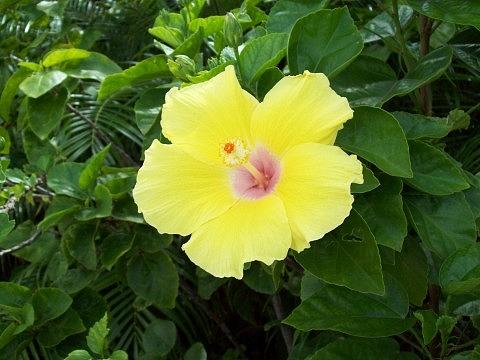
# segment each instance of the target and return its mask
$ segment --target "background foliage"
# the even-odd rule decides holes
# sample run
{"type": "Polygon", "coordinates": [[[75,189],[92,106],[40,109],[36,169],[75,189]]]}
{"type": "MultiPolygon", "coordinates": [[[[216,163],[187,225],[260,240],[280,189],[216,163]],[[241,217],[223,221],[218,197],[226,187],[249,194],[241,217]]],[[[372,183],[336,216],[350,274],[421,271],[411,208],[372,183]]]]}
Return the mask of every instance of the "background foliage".
{"type": "Polygon", "coordinates": [[[480,359],[480,246],[477,235],[480,224],[480,140],[478,116],[480,101],[480,1],[474,0],[341,1],[329,0],[209,0],[60,0],[54,1],[0,0],[0,249],[0,331],[0,359],[160,359],[244,359],[480,359]],[[336,144],[363,159],[365,184],[353,186],[355,206],[345,223],[300,254],[292,252],[287,259],[269,267],[252,262],[242,281],[214,278],[191,264],[179,248],[185,238],[159,234],[144,222],[130,196],[143,152],[156,137],[162,140],[159,118],[166,91],[173,86],[202,82],[223,70],[229,64],[235,64],[242,86],[260,99],[281,77],[306,71],[327,73],[334,89],[349,100],[356,114],[339,134],[336,144]]]}

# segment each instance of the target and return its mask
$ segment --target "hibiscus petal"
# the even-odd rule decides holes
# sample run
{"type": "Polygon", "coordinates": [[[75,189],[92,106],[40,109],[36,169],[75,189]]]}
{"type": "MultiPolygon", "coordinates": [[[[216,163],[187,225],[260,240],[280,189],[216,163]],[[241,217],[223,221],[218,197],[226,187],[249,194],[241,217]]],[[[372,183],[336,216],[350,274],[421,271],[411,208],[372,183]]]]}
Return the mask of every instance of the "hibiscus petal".
{"type": "Polygon", "coordinates": [[[163,134],[173,143],[180,146],[191,155],[204,161],[223,164],[223,160],[219,155],[219,146],[229,139],[236,138],[249,142],[250,138],[250,126],[252,113],[258,102],[252,95],[242,89],[237,79],[233,66],[227,66],[224,72],[205,82],[188,86],[181,89],[173,88],[167,93],[165,103],[162,110],[162,118],[161,122],[163,134]]]}
{"type": "Polygon", "coordinates": [[[270,265],[274,260],[280,260],[285,258],[291,243],[291,233],[282,202],[277,196],[271,195],[256,201],[242,200],[222,215],[205,224],[192,234],[191,239],[182,247],[193,262],[203,269],[217,277],[235,277],[239,279],[243,276],[243,263],[258,260],[270,265]]]}
{"type": "Polygon", "coordinates": [[[263,102],[258,105],[254,112],[252,122],[252,137],[262,143],[269,149],[280,156],[292,146],[303,143],[316,142],[327,144],[333,144],[337,133],[343,126],[342,124],[353,116],[353,112],[349,106],[347,99],[339,96],[330,88],[328,78],[322,73],[311,73],[307,71],[300,75],[283,77],[267,94],[263,102]]]}
{"type": "Polygon", "coordinates": [[[355,155],[348,155],[338,147],[324,144],[308,143],[295,146],[288,151],[282,160],[284,174],[276,188],[276,192],[283,201],[292,231],[292,249],[299,251],[309,247],[309,242],[320,238],[341,224],[351,211],[353,201],[353,197],[350,193],[351,182],[363,183],[362,166],[355,155]]]}
{"type": "Polygon", "coordinates": [[[165,145],[155,140],[145,154],[145,161],[138,173],[137,182],[133,192],[134,199],[147,222],[156,228],[159,232],[186,235],[190,234],[206,222],[223,213],[233,205],[236,201],[233,195],[227,170],[222,167],[209,165],[193,158],[174,145],[165,145]]]}

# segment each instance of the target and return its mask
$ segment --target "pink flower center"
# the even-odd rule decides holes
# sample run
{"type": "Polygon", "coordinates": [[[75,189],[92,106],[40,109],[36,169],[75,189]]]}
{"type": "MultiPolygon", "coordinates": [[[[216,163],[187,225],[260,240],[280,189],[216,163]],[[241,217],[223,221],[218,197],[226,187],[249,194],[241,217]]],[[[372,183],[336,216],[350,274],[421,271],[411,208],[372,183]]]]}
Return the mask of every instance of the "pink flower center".
{"type": "Polygon", "coordinates": [[[235,194],[240,197],[250,199],[259,199],[271,193],[275,188],[279,180],[281,172],[281,167],[279,161],[263,147],[257,147],[250,156],[248,162],[244,163],[243,165],[232,170],[232,183],[235,194]]]}

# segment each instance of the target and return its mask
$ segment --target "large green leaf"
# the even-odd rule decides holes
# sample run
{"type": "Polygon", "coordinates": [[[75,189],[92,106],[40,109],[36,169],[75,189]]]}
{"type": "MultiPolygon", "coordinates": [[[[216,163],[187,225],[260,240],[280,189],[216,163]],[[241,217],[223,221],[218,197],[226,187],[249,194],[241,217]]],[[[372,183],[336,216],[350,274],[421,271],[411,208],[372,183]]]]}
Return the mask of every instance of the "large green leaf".
{"type": "Polygon", "coordinates": [[[107,337],[109,332],[108,323],[108,318],[106,313],[103,317],[90,328],[87,338],[86,338],[89,349],[94,353],[104,357],[104,354],[107,349],[108,343],[107,337]]]}
{"type": "Polygon", "coordinates": [[[144,136],[152,127],[155,121],[157,120],[161,110],[164,103],[165,95],[168,89],[160,88],[152,88],[154,89],[149,89],[142,93],[138,100],[136,102],[134,107],[136,124],[144,136]]]}
{"type": "Polygon", "coordinates": [[[408,297],[403,288],[393,278],[385,277],[385,295],[381,296],[377,295],[360,293],[341,287],[329,285],[320,289],[314,294],[303,301],[284,322],[302,331],[317,330],[333,330],[357,336],[368,337],[378,337],[389,336],[401,333],[407,330],[414,324],[414,320],[405,318],[408,312],[408,297]]]}
{"type": "MultiPolygon", "coordinates": [[[[368,43],[379,40],[395,36],[396,32],[396,26],[394,20],[388,12],[384,11],[369,21],[365,24],[360,32],[364,40],[364,43],[368,43]]],[[[406,25],[410,20],[412,18],[413,12],[412,8],[408,6],[402,5],[398,7],[398,15],[400,23],[402,27],[406,25]]]]}
{"type": "Polygon", "coordinates": [[[362,106],[354,108],[354,117],[345,124],[343,129],[338,134],[336,144],[349,151],[354,153],[371,162],[385,172],[393,176],[408,177],[412,176],[408,146],[404,133],[400,126],[394,117],[387,112],[378,108],[362,106]]]}
{"type": "Polygon", "coordinates": [[[385,175],[380,177],[380,186],[374,190],[362,195],[356,197],[354,207],[362,216],[365,220],[373,234],[377,243],[383,245],[387,246],[397,251],[401,251],[403,241],[407,234],[407,222],[405,214],[403,210],[403,203],[401,193],[403,185],[401,179],[390,177],[385,175]]]}
{"type": "Polygon", "coordinates": [[[442,47],[421,58],[414,68],[409,71],[402,79],[398,80],[395,74],[388,64],[379,59],[368,56],[360,56],[341,74],[333,80],[333,88],[340,94],[347,97],[352,105],[363,105],[380,106],[393,97],[405,95],[441,76],[450,64],[452,56],[452,51],[450,47],[442,47]]]}
{"type": "Polygon", "coordinates": [[[102,81],[109,75],[121,72],[122,70],[119,66],[105,55],[98,53],[91,53],[88,57],[73,60],[65,61],[58,65],[57,68],[71,77],[82,79],[93,79],[98,81],[102,81]]]}
{"type": "Polygon", "coordinates": [[[38,334],[37,338],[40,344],[46,347],[51,347],[59,344],[63,340],[69,336],[83,332],[85,328],[81,319],[77,313],[73,310],[69,309],[61,316],[49,322],[42,327],[42,331],[38,334]]]}
{"type": "Polygon", "coordinates": [[[413,226],[425,245],[442,258],[446,258],[459,249],[474,243],[476,240],[476,226],[474,218],[469,206],[462,193],[454,193],[456,194],[445,196],[435,196],[420,195],[404,196],[405,203],[413,226]]]}
{"type": "Polygon", "coordinates": [[[451,128],[446,118],[428,117],[423,115],[404,112],[394,112],[391,114],[395,117],[402,127],[408,140],[414,140],[428,138],[432,138],[437,139],[445,137],[451,130],[451,128]]]}
{"type": "Polygon", "coordinates": [[[67,49],[57,49],[50,52],[43,58],[42,65],[46,67],[51,67],[62,63],[68,61],[82,59],[87,57],[91,54],[89,51],[82,49],[71,48],[67,49]]]}
{"type": "Polygon", "coordinates": [[[53,88],[63,82],[67,78],[66,74],[60,71],[56,70],[50,70],[52,71],[40,72],[35,73],[28,77],[20,83],[19,88],[29,97],[33,98],[37,98],[45,94],[53,88]]]}
{"type": "Polygon", "coordinates": [[[353,211],[341,226],[334,232],[328,234],[323,238],[312,243],[311,248],[294,255],[298,262],[308,271],[326,282],[337,285],[341,285],[356,291],[379,294],[383,294],[385,290],[379,253],[375,240],[366,223],[359,214],[353,211]]]}
{"type": "Polygon", "coordinates": [[[93,190],[94,188],[101,169],[103,167],[105,158],[110,150],[110,144],[86,161],[85,166],[80,175],[79,180],[79,186],[83,189],[93,190]]]}
{"type": "Polygon", "coordinates": [[[31,291],[27,287],[10,282],[0,282],[0,306],[16,307],[20,307],[24,305],[31,297],[31,291]]]}
{"type": "Polygon", "coordinates": [[[97,262],[95,243],[96,229],[94,225],[86,223],[84,224],[79,223],[69,226],[68,229],[63,233],[62,240],[66,246],[71,256],[86,268],[90,270],[95,270],[97,262]]]}
{"type": "Polygon", "coordinates": [[[328,4],[329,0],[312,1],[310,0],[280,0],[275,3],[270,12],[266,24],[266,28],[268,32],[282,32],[289,33],[297,20],[308,14],[325,8],[328,4]]]}
{"type": "Polygon", "coordinates": [[[439,277],[440,283],[444,292],[452,294],[459,294],[471,292],[471,291],[480,289],[480,245],[477,243],[459,250],[447,258],[442,265],[440,270],[439,277]]]}
{"type": "Polygon", "coordinates": [[[68,98],[68,91],[63,87],[56,91],[47,93],[37,98],[28,98],[28,114],[30,127],[35,134],[42,140],[45,140],[51,132],[58,127],[62,118],[68,98]]]}
{"type": "Polygon", "coordinates": [[[27,69],[21,68],[14,72],[10,77],[5,84],[1,93],[0,100],[0,117],[4,119],[7,123],[10,119],[10,111],[12,103],[17,92],[19,86],[32,72],[27,69]]]}
{"type": "Polygon", "coordinates": [[[85,191],[79,186],[79,179],[85,165],[81,163],[65,162],[51,168],[47,174],[47,184],[56,194],[69,196],[80,199],[84,199],[87,195],[85,191]]]}
{"type": "Polygon", "coordinates": [[[306,359],[307,360],[365,360],[369,359],[376,360],[389,360],[398,359],[399,354],[400,352],[398,343],[394,339],[388,338],[371,339],[357,338],[346,338],[337,340],[325,346],[306,359]]]}
{"type": "Polygon", "coordinates": [[[154,303],[158,306],[166,308],[172,308],[175,304],[175,300],[177,295],[179,280],[177,271],[173,262],[163,251],[152,254],[138,254],[131,258],[128,263],[127,274],[127,278],[128,284],[137,295],[149,301],[154,303]]]}
{"type": "Polygon", "coordinates": [[[407,0],[407,3],[417,11],[431,18],[453,23],[465,25],[473,25],[480,29],[480,2],[468,0],[407,0]]]}
{"type": "Polygon", "coordinates": [[[38,327],[50,320],[57,318],[67,311],[72,303],[72,298],[68,294],[57,288],[39,288],[33,293],[32,302],[35,312],[35,323],[38,327]]]}
{"type": "Polygon", "coordinates": [[[133,239],[132,235],[119,233],[113,233],[108,236],[103,240],[102,247],[102,251],[101,260],[103,265],[107,270],[111,270],[113,266],[118,260],[119,258],[129,251],[132,245],[133,239]]]}
{"type": "Polygon", "coordinates": [[[94,202],[93,206],[87,207],[83,209],[75,215],[75,218],[79,220],[86,221],[98,218],[102,218],[107,217],[111,215],[113,206],[112,197],[107,187],[101,184],[97,184],[93,192],[94,198],[94,202]]]}
{"type": "Polygon", "coordinates": [[[363,193],[368,192],[376,188],[380,185],[380,183],[371,170],[364,165],[363,166],[363,172],[362,170],[363,180],[364,180],[362,184],[358,184],[352,183],[351,188],[351,192],[354,193],[363,193]]]}
{"type": "Polygon", "coordinates": [[[320,10],[299,19],[295,24],[291,32],[288,43],[288,61],[290,70],[292,74],[298,74],[308,70],[312,72],[321,72],[330,77],[337,74],[359,55],[363,47],[363,40],[360,34],[357,30],[347,8],[345,7],[331,10],[320,10]]]}
{"type": "Polygon", "coordinates": [[[411,238],[407,238],[403,245],[402,251],[394,254],[394,264],[383,264],[383,268],[399,282],[404,288],[407,291],[410,303],[419,306],[421,306],[427,294],[428,278],[428,268],[427,259],[422,248],[420,246],[419,242],[411,238]]]}
{"type": "Polygon", "coordinates": [[[242,81],[246,84],[250,86],[269,68],[277,65],[280,60],[286,55],[286,47],[288,38],[288,34],[278,33],[273,33],[251,40],[242,51],[239,58],[239,67],[242,81]]]}
{"type": "Polygon", "coordinates": [[[26,156],[30,164],[35,166],[44,171],[48,170],[54,163],[57,152],[56,148],[52,144],[49,140],[41,140],[31,131],[27,129],[23,133],[23,144],[26,156]]]}
{"type": "Polygon", "coordinates": [[[143,345],[146,355],[146,359],[157,359],[160,357],[165,355],[170,352],[174,345],[176,340],[176,329],[175,325],[172,321],[156,319],[148,325],[143,336],[143,345]]]}
{"type": "Polygon", "coordinates": [[[154,79],[165,77],[170,75],[170,72],[168,68],[166,55],[157,55],[146,59],[127,69],[120,73],[111,74],[104,79],[99,90],[98,97],[99,100],[103,100],[126,88],[136,85],[140,83],[154,79]]]}
{"type": "Polygon", "coordinates": [[[424,192],[435,195],[448,195],[469,188],[469,185],[462,171],[454,161],[450,159],[446,153],[432,146],[417,140],[410,140],[409,145],[412,165],[413,177],[405,180],[409,185],[424,192]]]}
{"type": "Polygon", "coordinates": [[[476,74],[480,74],[480,30],[473,28],[468,28],[463,31],[459,32],[451,39],[450,44],[454,53],[455,57],[462,61],[470,70],[476,74]]]}

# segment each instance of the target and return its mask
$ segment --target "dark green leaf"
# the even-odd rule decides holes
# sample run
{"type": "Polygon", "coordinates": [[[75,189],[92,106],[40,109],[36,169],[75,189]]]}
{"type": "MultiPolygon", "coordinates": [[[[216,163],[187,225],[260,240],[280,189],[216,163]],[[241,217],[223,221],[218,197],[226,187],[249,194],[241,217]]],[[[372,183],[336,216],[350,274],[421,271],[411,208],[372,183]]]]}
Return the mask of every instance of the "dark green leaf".
{"type": "Polygon", "coordinates": [[[69,353],[69,355],[64,359],[67,360],[93,360],[93,359],[88,352],[89,351],[83,350],[76,350],[69,353]]]}
{"type": "Polygon", "coordinates": [[[404,133],[400,126],[394,117],[387,112],[378,108],[363,106],[354,108],[354,118],[345,123],[344,127],[339,133],[337,139],[336,144],[347,150],[356,154],[371,162],[385,172],[393,176],[410,177],[412,176],[408,146],[404,133]]]}
{"type": "Polygon", "coordinates": [[[262,100],[268,92],[272,89],[274,85],[284,77],[283,73],[277,68],[273,66],[273,68],[266,69],[264,73],[262,74],[257,82],[257,86],[256,90],[258,98],[262,100]]]}
{"type": "Polygon", "coordinates": [[[153,124],[157,119],[159,115],[165,99],[166,89],[162,88],[155,88],[144,91],[135,104],[134,110],[136,123],[141,132],[145,135],[151,128],[153,124]]]}
{"type": "Polygon", "coordinates": [[[385,276],[385,295],[382,296],[355,292],[346,288],[329,285],[322,288],[302,302],[284,322],[302,331],[317,330],[324,330],[328,329],[338,331],[352,335],[366,337],[378,337],[389,336],[401,333],[409,329],[414,323],[414,319],[404,319],[408,311],[408,299],[407,295],[401,286],[391,278],[385,276]]]}
{"type": "Polygon", "coordinates": [[[84,199],[87,195],[85,191],[79,186],[79,179],[85,165],[81,163],[65,162],[51,168],[47,174],[47,184],[56,194],[65,195],[79,199],[84,199]]]}
{"type": "Polygon", "coordinates": [[[105,158],[110,150],[110,144],[109,144],[99,152],[92,156],[85,164],[85,166],[80,175],[79,180],[79,186],[83,189],[87,189],[92,190],[95,186],[98,175],[99,176],[101,168],[103,167],[105,158]]]}
{"type": "Polygon", "coordinates": [[[172,321],[156,319],[148,325],[143,336],[143,346],[148,359],[155,359],[168,354],[175,344],[176,338],[176,327],[172,321]]]}
{"type": "Polygon", "coordinates": [[[189,36],[172,52],[171,56],[184,55],[188,56],[193,59],[197,54],[203,41],[204,37],[203,28],[199,28],[199,29],[189,36]]]}
{"type": "Polygon", "coordinates": [[[397,251],[401,251],[403,241],[407,234],[407,220],[403,208],[403,202],[401,194],[403,185],[401,179],[390,177],[386,175],[380,177],[380,187],[366,194],[356,197],[355,202],[355,208],[362,216],[365,220],[373,234],[377,243],[391,248],[397,251]]]}
{"type": "Polygon", "coordinates": [[[476,227],[472,212],[462,193],[457,193],[447,196],[436,197],[421,195],[404,197],[405,203],[413,226],[425,245],[442,258],[446,258],[457,250],[474,243],[476,239],[476,227]]]}
{"type": "Polygon", "coordinates": [[[394,339],[386,338],[373,339],[355,338],[348,338],[337,340],[325,346],[306,359],[307,360],[364,360],[368,359],[383,360],[390,360],[397,359],[400,351],[399,346],[394,339]]]}
{"type": "Polygon", "coordinates": [[[168,255],[162,252],[152,254],[138,254],[131,258],[128,264],[127,273],[128,284],[137,295],[147,300],[152,302],[161,307],[170,308],[174,306],[178,290],[178,286],[179,280],[177,271],[174,264],[168,255]]]}
{"type": "Polygon", "coordinates": [[[353,290],[368,293],[383,294],[385,290],[379,253],[375,240],[367,225],[358,213],[353,211],[345,221],[343,225],[334,232],[328,234],[323,238],[312,243],[311,248],[294,255],[298,262],[308,271],[328,283],[345,286],[353,290]]]}
{"type": "Polygon", "coordinates": [[[42,331],[38,334],[37,339],[41,345],[47,347],[51,347],[56,345],[69,336],[83,332],[85,329],[81,319],[75,311],[70,309],[60,317],[47,323],[42,329],[42,331]]]}
{"type": "Polygon", "coordinates": [[[62,118],[67,100],[68,100],[68,91],[63,87],[57,91],[51,92],[37,98],[28,98],[28,115],[30,128],[41,140],[45,140],[51,132],[58,127],[62,118]]]}
{"type": "Polygon", "coordinates": [[[10,282],[0,282],[0,306],[17,307],[22,307],[31,297],[31,291],[26,287],[10,282]]]}
{"type": "Polygon", "coordinates": [[[47,140],[41,141],[31,130],[25,130],[23,134],[23,144],[26,156],[30,164],[37,166],[40,170],[47,171],[54,163],[57,152],[54,146],[47,140]]]}
{"type": "Polygon", "coordinates": [[[275,3],[270,12],[266,25],[267,32],[280,32],[289,33],[297,20],[308,14],[325,8],[328,4],[329,0],[312,1],[310,0],[280,0],[275,3]]]}
{"type": "Polygon", "coordinates": [[[335,75],[343,69],[359,55],[363,47],[363,40],[356,28],[347,8],[345,7],[331,10],[321,10],[303,17],[296,22],[291,32],[288,43],[288,60],[290,71],[294,74],[302,73],[306,70],[313,72],[321,72],[330,77],[335,75]]]}
{"type": "Polygon", "coordinates": [[[75,269],[70,269],[61,277],[56,281],[55,280],[55,285],[62,289],[69,294],[73,294],[78,292],[83,289],[87,286],[97,277],[97,273],[94,271],[89,271],[73,268],[75,269]]]}
{"type": "Polygon", "coordinates": [[[207,360],[207,353],[202,343],[198,342],[192,345],[187,351],[184,356],[184,360],[207,360]]]}
{"type": "MultiPolygon", "coordinates": [[[[258,262],[254,262],[256,263],[252,263],[250,267],[244,274],[243,280],[247,286],[257,292],[271,295],[275,293],[277,289],[277,287],[274,281],[273,274],[265,268],[266,267],[258,262]]],[[[275,263],[272,267],[276,265],[275,263]]]]}
{"type": "Polygon", "coordinates": [[[84,224],[80,223],[71,225],[65,232],[62,237],[62,240],[66,245],[71,256],[86,268],[90,270],[95,270],[97,262],[95,244],[96,229],[94,225],[86,223],[84,224]]]}
{"type": "Polygon", "coordinates": [[[107,270],[110,270],[120,257],[130,250],[133,241],[133,237],[129,234],[116,233],[108,235],[103,241],[101,261],[107,270]]]}
{"type": "MultiPolygon", "coordinates": [[[[379,40],[395,36],[396,32],[396,28],[395,23],[391,16],[388,12],[384,11],[366,23],[360,33],[364,39],[364,43],[368,43],[379,40]]],[[[410,20],[412,18],[413,12],[412,8],[408,6],[402,5],[398,7],[398,14],[400,23],[402,27],[406,25],[410,20]]]]}
{"type": "Polygon", "coordinates": [[[369,169],[363,164],[363,180],[364,180],[363,184],[358,184],[352,183],[351,186],[351,192],[354,193],[363,193],[368,192],[376,188],[380,185],[380,183],[371,170],[369,169]]]}
{"type": "Polygon", "coordinates": [[[412,139],[409,143],[413,174],[413,178],[404,180],[411,186],[424,192],[435,195],[449,195],[468,188],[469,186],[461,170],[454,161],[449,158],[443,151],[436,148],[423,142],[412,139]]]}
{"type": "Polygon", "coordinates": [[[40,326],[48,321],[56,318],[66,312],[72,303],[72,298],[61,290],[56,288],[39,288],[33,293],[32,302],[36,315],[35,324],[40,326]]]}
{"type": "Polygon", "coordinates": [[[432,310],[419,310],[414,313],[414,316],[421,322],[422,326],[422,331],[423,341],[426,346],[432,341],[435,336],[437,332],[437,327],[436,325],[438,317],[432,310]]]}
{"type": "Polygon", "coordinates": [[[15,221],[9,219],[9,215],[6,213],[0,213],[0,243],[2,243],[3,239],[12,231],[15,225],[15,221]]]}
{"type": "Polygon", "coordinates": [[[97,184],[94,191],[95,203],[94,207],[89,207],[82,210],[75,216],[78,219],[84,221],[91,220],[97,218],[101,218],[110,216],[112,212],[112,198],[108,189],[108,188],[101,184],[97,184]]]}
{"type": "Polygon", "coordinates": [[[29,97],[33,98],[37,98],[45,94],[53,88],[63,82],[67,78],[66,74],[60,71],[56,70],[50,70],[52,71],[34,73],[34,74],[28,77],[20,83],[19,88],[29,97]]]}
{"type": "Polygon", "coordinates": [[[414,140],[426,138],[432,138],[437,139],[445,137],[451,130],[451,128],[448,124],[446,118],[428,117],[423,115],[404,112],[394,112],[391,114],[395,117],[402,127],[408,140],[414,140]]]}
{"type": "Polygon", "coordinates": [[[288,34],[278,33],[273,33],[257,38],[248,42],[242,51],[239,58],[239,67],[242,81],[250,87],[268,68],[276,66],[281,59],[286,55],[286,47],[288,38],[288,34]]]}
{"type": "Polygon", "coordinates": [[[465,25],[473,25],[480,29],[480,4],[478,1],[464,0],[407,0],[407,3],[417,11],[431,18],[453,23],[465,25]]]}
{"type": "Polygon", "coordinates": [[[10,118],[10,111],[12,103],[17,92],[19,86],[31,73],[31,71],[26,69],[21,68],[12,74],[4,86],[0,98],[0,117],[4,119],[4,121],[9,122],[10,118]]]}
{"type": "Polygon", "coordinates": [[[444,292],[452,294],[458,294],[467,293],[479,289],[480,285],[480,244],[472,244],[472,245],[459,250],[447,258],[442,265],[440,270],[439,277],[440,283],[444,292]]]}

